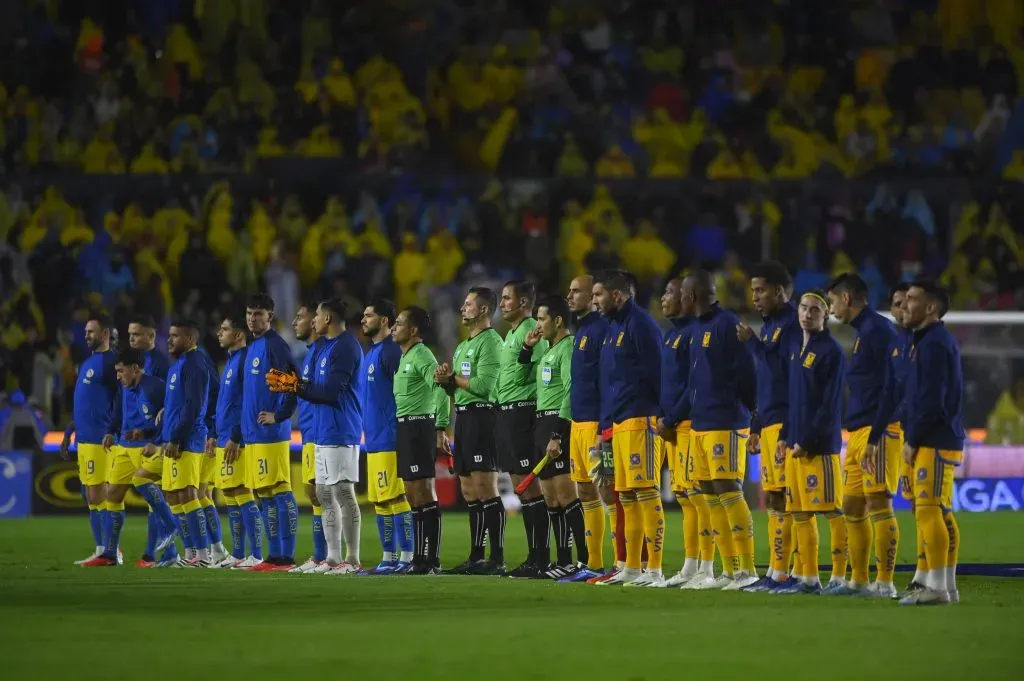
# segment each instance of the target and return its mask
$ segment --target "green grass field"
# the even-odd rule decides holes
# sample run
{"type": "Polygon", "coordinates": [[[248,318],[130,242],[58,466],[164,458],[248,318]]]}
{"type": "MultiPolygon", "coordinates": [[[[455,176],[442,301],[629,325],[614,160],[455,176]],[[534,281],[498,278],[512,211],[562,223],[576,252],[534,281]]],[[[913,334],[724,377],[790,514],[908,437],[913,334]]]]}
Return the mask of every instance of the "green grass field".
{"type": "MultiPolygon", "coordinates": [[[[1024,660],[1024,579],[966,577],[959,580],[962,603],[947,608],[901,608],[892,602],[733,593],[617,588],[475,577],[336,577],[187,570],[83,569],[70,564],[91,550],[87,520],[78,517],[4,522],[0,532],[0,679],[227,678],[263,679],[310,678],[319,673],[359,679],[571,679],[633,681],[648,679],[785,679],[791,681],[870,678],[991,681],[1020,678],[1024,660]]],[[[1024,513],[959,514],[963,540],[961,563],[1024,561],[1024,513]]],[[[468,536],[465,515],[446,515],[443,559],[449,566],[466,557],[468,536]]],[[[138,558],[146,530],[141,516],[131,516],[122,543],[127,558],[138,558]]],[[[666,571],[678,569],[681,560],[679,514],[670,514],[666,571]]],[[[522,524],[517,517],[508,519],[508,562],[517,564],[524,553],[522,524]]],[[[375,562],[379,553],[372,513],[363,521],[363,562],[375,562]]],[[[903,515],[900,563],[913,562],[914,534],[910,518],[903,515]]],[[[308,517],[303,517],[299,547],[303,558],[309,546],[308,517]]],[[[764,515],[758,515],[760,563],[765,561],[764,515]]],[[[822,524],[823,569],[827,568],[827,525],[822,524]]],[[[910,576],[900,573],[896,582],[901,588],[910,576]]]]}

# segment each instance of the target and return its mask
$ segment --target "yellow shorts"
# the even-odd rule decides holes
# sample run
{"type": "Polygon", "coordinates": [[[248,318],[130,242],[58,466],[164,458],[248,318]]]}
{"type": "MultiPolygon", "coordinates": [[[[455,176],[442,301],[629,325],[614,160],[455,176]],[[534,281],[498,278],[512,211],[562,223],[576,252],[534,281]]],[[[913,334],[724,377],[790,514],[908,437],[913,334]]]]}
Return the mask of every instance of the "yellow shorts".
{"type": "Polygon", "coordinates": [[[106,479],[107,484],[120,485],[131,485],[132,479],[136,468],[133,464],[128,449],[119,445],[114,445],[109,452],[109,468],[106,479]]]}
{"type": "Polygon", "coordinates": [[[163,458],[158,447],[157,453],[148,457],[143,455],[143,447],[127,447],[125,448],[133,467],[136,471],[141,469],[150,475],[157,475],[157,483],[162,483],[163,458]]]}
{"type": "Polygon", "coordinates": [[[675,442],[664,441],[665,458],[671,475],[672,491],[686,493],[699,490],[699,486],[688,480],[687,473],[688,458],[690,446],[690,421],[685,421],[677,424],[675,442]]]}
{"type": "Polygon", "coordinates": [[[838,454],[797,459],[787,452],[786,461],[786,478],[788,483],[785,489],[787,497],[786,511],[795,512],[829,513],[841,509],[843,489],[838,485],[840,474],[840,458],[838,454]]]}
{"type": "Polygon", "coordinates": [[[393,500],[405,493],[404,481],[398,475],[397,453],[393,451],[367,453],[367,492],[368,500],[372,503],[381,503],[393,500]]]}
{"type": "Polygon", "coordinates": [[[639,489],[660,488],[661,470],[664,456],[663,441],[656,433],[656,417],[638,417],[614,424],[612,442],[615,472],[615,491],[620,492],[639,489]]]}
{"type": "Polygon", "coordinates": [[[109,473],[110,455],[100,444],[79,443],[77,457],[79,469],[79,476],[82,484],[89,486],[104,484],[109,473]]]}
{"type": "Polygon", "coordinates": [[[253,469],[249,473],[251,483],[249,489],[260,490],[265,490],[282,483],[291,483],[291,473],[289,457],[290,449],[290,442],[284,441],[273,443],[258,443],[246,445],[248,451],[251,447],[253,469]]]}
{"type": "Polygon", "coordinates": [[[302,480],[303,484],[315,484],[315,445],[312,443],[304,443],[301,450],[302,480]]]}
{"type": "Polygon", "coordinates": [[[225,449],[217,446],[216,451],[215,466],[217,476],[215,485],[218,489],[225,490],[241,487],[246,487],[249,469],[247,448],[240,448],[234,463],[228,464],[225,460],[225,449]]]}
{"type": "Polygon", "coordinates": [[[198,488],[201,477],[202,460],[206,454],[194,452],[183,451],[180,458],[176,460],[164,457],[163,472],[163,490],[168,491],[178,491],[190,487],[198,488]]]}
{"type": "Polygon", "coordinates": [[[875,475],[865,472],[862,467],[870,433],[870,427],[861,428],[850,433],[847,448],[846,458],[843,467],[843,490],[845,496],[863,496],[885,492],[890,498],[896,494],[902,457],[903,436],[899,424],[890,424],[885,432],[875,460],[875,475]]]}
{"type": "Polygon", "coordinates": [[[762,427],[760,438],[760,454],[762,481],[762,487],[765,492],[778,492],[783,490],[785,486],[785,455],[778,456],[778,445],[782,424],[772,424],[762,427]]]}
{"type": "Polygon", "coordinates": [[[578,483],[591,483],[590,472],[591,463],[589,458],[590,452],[596,441],[598,433],[598,422],[577,422],[573,421],[571,425],[570,436],[570,476],[572,481],[578,483]]]}
{"type": "Polygon", "coordinates": [[[918,449],[914,464],[913,494],[916,505],[940,506],[944,509],[952,509],[954,470],[962,459],[963,450],[941,450],[923,447],[918,449]]]}
{"type": "Polygon", "coordinates": [[[903,498],[912,501],[914,497],[913,480],[914,482],[914,468],[912,464],[907,464],[903,459],[901,451],[900,458],[900,493],[903,498]]]}
{"type": "Polygon", "coordinates": [[[749,436],[749,427],[744,429],[700,432],[691,432],[691,451],[696,450],[696,479],[700,481],[711,480],[729,480],[744,481],[746,469],[746,441],[749,436]]]}
{"type": "Polygon", "coordinates": [[[210,486],[216,486],[219,471],[217,458],[215,452],[213,457],[208,456],[204,453],[201,463],[200,478],[200,483],[210,486]]]}

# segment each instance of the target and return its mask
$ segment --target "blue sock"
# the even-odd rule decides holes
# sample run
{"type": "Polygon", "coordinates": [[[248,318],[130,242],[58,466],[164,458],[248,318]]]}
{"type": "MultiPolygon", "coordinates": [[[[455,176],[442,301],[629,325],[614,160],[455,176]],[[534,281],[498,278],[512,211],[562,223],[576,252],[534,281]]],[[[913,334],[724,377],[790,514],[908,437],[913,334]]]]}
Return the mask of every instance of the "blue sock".
{"type": "Polygon", "coordinates": [[[376,517],[379,538],[384,554],[383,558],[386,562],[392,560],[396,545],[395,538],[395,533],[394,516],[389,514],[377,514],[376,517]]]}
{"type": "Polygon", "coordinates": [[[123,527],[125,519],[125,510],[118,510],[116,511],[107,511],[105,519],[105,524],[104,533],[106,537],[106,542],[104,554],[108,557],[116,559],[121,531],[123,527]]]}
{"type": "Polygon", "coordinates": [[[165,499],[159,487],[152,481],[134,488],[140,494],[160,520],[163,532],[168,533],[175,531],[178,527],[178,523],[174,513],[165,499]]]}
{"type": "Polygon", "coordinates": [[[414,553],[414,543],[412,510],[394,514],[394,531],[398,548],[402,553],[414,553]]]}
{"type": "Polygon", "coordinates": [[[215,505],[211,505],[201,508],[204,511],[206,524],[208,530],[210,544],[214,544],[222,541],[222,531],[220,518],[218,510],[215,505]]]}
{"type": "Polygon", "coordinates": [[[194,549],[191,533],[186,514],[181,513],[176,516],[182,540],[183,547],[186,549],[194,549]]]}
{"type": "Polygon", "coordinates": [[[312,516],[313,534],[313,560],[320,562],[326,560],[327,554],[327,544],[323,529],[322,516],[318,515],[312,516]]]}
{"type": "Polygon", "coordinates": [[[103,520],[101,515],[101,511],[97,510],[89,509],[89,519],[90,525],[94,539],[94,546],[104,546],[103,535],[103,520]]]}
{"type": "Polygon", "coordinates": [[[232,542],[232,556],[240,560],[245,558],[245,534],[243,530],[242,511],[238,505],[232,504],[228,506],[228,516],[232,542]]]}
{"type": "Polygon", "coordinates": [[[267,551],[270,558],[278,558],[282,556],[282,548],[279,523],[279,513],[277,504],[272,498],[262,499],[263,509],[262,507],[263,515],[264,528],[267,539],[267,551]]]}
{"type": "Polygon", "coordinates": [[[299,515],[297,502],[292,491],[287,491],[274,496],[273,501],[277,504],[281,543],[281,556],[294,560],[297,541],[298,519],[299,515]]]}
{"type": "Polygon", "coordinates": [[[160,533],[161,524],[159,519],[155,513],[151,510],[147,516],[147,537],[144,552],[145,557],[153,558],[156,548],[157,541],[160,533]]]}
{"type": "Polygon", "coordinates": [[[210,546],[206,523],[206,518],[202,508],[198,508],[185,514],[195,549],[200,550],[206,549],[210,546]]]}
{"type": "Polygon", "coordinates": [[[109,525],[109,512],[106,508],[99,510],[100,524],[102,531],[101,540],[99,546],[106,546],[107,532],[110,526],[109,525]]]}
{"type": "Polygon", "coordinates": [[[255,501],[249,501],[242,504],[240,507],[242,523],[249,542],[250,550],[250,554],[255,558],[263,560],[263,527],[262,516],[258,507],[255,501]]]}

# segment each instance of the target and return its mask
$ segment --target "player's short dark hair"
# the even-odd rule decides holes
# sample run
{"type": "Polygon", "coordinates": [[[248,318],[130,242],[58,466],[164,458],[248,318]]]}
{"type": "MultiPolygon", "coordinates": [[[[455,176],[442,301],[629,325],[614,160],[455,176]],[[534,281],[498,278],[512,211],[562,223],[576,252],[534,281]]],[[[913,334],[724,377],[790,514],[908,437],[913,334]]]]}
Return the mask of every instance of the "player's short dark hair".
{"type": "Polygon", "coordinates": [[[226,321],[232,329],[242,331],[248,331],[244,316],[240,315],[237,313],[226,313],[223,320],[226,321]]]}
{"type": "Polygon", "coordinates": [[[198,323],[190,319],[177,319],[172,321],[170,326],[188,330],[197,334],[201,331],[198,323]]]}
{"type": "Polygon", "coordinates": [[[395,304],[389,299],[380,298],[371,300],[367,307],[372,307],[375,313],[380,317],[387,318],[390,323],[395,322],[395,304]]]}
{"type": "Polygon", "coordinates": [[[263,292],[258,292],[251,295],[247,302],[246,309],[259,310],[264,310],[272,313],[275,309],[275,303],[272,297],[263,292]]]}
{"type": "Polygon", "coordinates": [[[536,299],[536,292],[535,285],[531,281],[523,279],[508,280],[504,283],[502,288],[511,287],[516,298],[527,298],[527,307],[532,307],[536,299]]]}
{"type": "Polygon", "coordinates": [[[145,361],[142,351],[130,348],[127,348],[120,351],[117,356],[115,363],[125,366],[135,366],[144,367],[145,361]]]}
{"type": "Polygon", "coordinates": [[[418,306],[411,306],[404,309],[407,316],[408,324],[418,330],[418,335],[422,337],[426,336],[431,329],[431,325],[432,321],[429,312],[423,308],[418,306]]]}
{"type": "Polygon", "coordinates": [[[546,295],[541,297],[537,304],[538,309],[541,307],[546,307],[551,317],[561,317],[563,322],[564,327],[569,328],[571,320],[568,304],[564,297],[557,295],[546,295]]]}
{"type": "Polygon", "coordinates": [[[469,289],[468,293],[475,295],[482,303],[488,307],[490,313],[494,313],[497,308],[497,304],[498,296],[493,290],[487,287],[473,287],[469,289]]]}
{"type": "Polygon", "coordinates": [[[950,304],[950,296],[947,289],[930,279],[917,279],[910,284],[908,288],[918,288],[922,290],[930,301],[939,305],[939,317],[942,318],[948,312],[950,304]]]}
{"type": "Polygon", "coordinates": [[[319,304],[310,299],[304,299],[299,302],[297,310],[305,308],[314,315],[319,304]]]}
{"type": "Polygon", "coordinates": [[[594,284],[600,284],[609,291],[618,291],[628,296],[635,292],[635,285],[636,279],[632,274],[624,270],[613,269],[604,271],[597,273],[594,277],[594,284]]]}
{"type": "Polygon", "coordinates": [[[129,320],[129,324],[137,324],[143,328],[156,329],[156,324],[155,320],[152,315],[144,314],[139,314],[132,316],[129,320]]]}
{"type": "Polygon", "coordinates": [[[862,302],[866,301],[868,296],[868,288],[866,283],[857,273],[845,273],[838,276],[830,282],[826,289],[827,292],[839,295],[848,294],[853,301],[862,302]]]}
{"type": "Polygon", "coordinates": [[[335,321],[345,321],[348,313],[348,304],[340,298],[336,297],[332,297],[321,301],[320,306],[335,318],[335,321]]]}
{"type": "Polygon", "coordinates": [[[888,295],[888,302],[891,307],[894,298],[897,293],[905,293],[910,289],[911,284],[907,282],[900,282],[891,288],[888,295]]]}
{"type": "Polygon", "coordinates": [[[112,320],[106,313],[97,313],[90,316],[88,321],[95,321],[99,326],[101,332],[112,328],[112,320]]]}
{"type": "Polygon", "coordinates": [[[751,278],[762,278],[768,286],[781,286],[784,290],[789,291],[793,288],[793,279],[787,268],[780,262],[773,260],[765,260],[753,266],[750,273],[751,278]]]}

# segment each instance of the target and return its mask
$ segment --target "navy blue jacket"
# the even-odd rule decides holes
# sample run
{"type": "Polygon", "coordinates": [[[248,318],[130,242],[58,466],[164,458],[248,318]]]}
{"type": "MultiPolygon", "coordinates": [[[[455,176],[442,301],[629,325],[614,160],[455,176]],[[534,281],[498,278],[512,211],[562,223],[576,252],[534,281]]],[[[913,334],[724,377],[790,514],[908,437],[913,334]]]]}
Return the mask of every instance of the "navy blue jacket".
{"type": "Polygon", "coordinates": [[[849,391],[845,424],[850,432],[874,425],[884,388],[890,348],[896,335],[889,320],[873,310],[865,308],[851,323],[857,334],[847,372],[846,380],[849,391]]]}
{"type": "Polygon", "coordinates": [[[401,363],[402,349],[390,336],[379,343],[372,343],[361,364],[362,388],[361,402],[363,409],[363,429],[365,433],[365,447],[367,452],[396,452],[397,424],[397,407],[394,394],[394,377],[401,363]]]}
{"type": "Polygon", "coordinates": [[[715,303],[708,312],[700,316],[692,334],[690,358],[691,366],[689,385],[691,393],[691,426],[694,431],[738,430],[749,427],[751,413],[756,409],[757,380],[753,356],[745,345],[737,338],[736,327],[739,321],[736,315],[715,303]]]}
{"type": "Polygon", "coordinates": [[[209,392],[207,400],[207,409],[205,415],[205,421],[208,432],[207,437],[217,439],[218,435],[217,426],[217,407],[219,400],[220,382],[220,378],[216,364],[206,351],[200,347],[199,350],[203,357],[207,366],[209,392]]]}
{"type": "Polygon", "coordinates": [[[316,437],[315,444],[325,446],[359,446],[363,434],[362,411],[359,399],[362,380],[359,370],[363,355],[361,346],[352,333],[346,331],[333,339],[325,339],[317,354],[316,365],[311,381],[301,383],[299,397],[315,404],[314,428],[316,437]]]}
{"type": "Polygon", "coordinates": [[[164,413],[162,419],[162,442],[177,444],[180,450],[197,453],[204,452],[208,432],[205,417],[208,409],[209,385],[210,376],[207,361],[198,350],[192,350],[182,354],[172,366],[168,374],[164,403],[164,413]]]}
{"type": "Polygon", "coordinates": [[[661,394],[661,415],[669,428],[690,419],[691,395],[688,389],[690,368],[690,345],[693,331],[697,324],[696,317],[672,319],[673,327],[666,333],[662,346],[661,394]]]}
{"type": "Polygon", "coordinates": [[[122,445],[128,448],[139,448],[151,442],[160,443],[159,430],[155,424],[155,417],[164,406],[165,392],[165,382],[159,378],[143,373],[138,384],[131,388],[121,387],[121,406],[116,410],[110,426],[110,433],[119,437],[122,445]],[[142,439],[133,441],[125,440],[124,436],[131,430],[140,430],[143,435],[142,439]]]}
{"type": "Polygon", "coordinates": [[[605,318],[604,336],[599,353],[598,377],[599,383],[599,431],[604,431],[613,427],[614,413],[616,398],[614,391],[615,386],[612,380],[612,375],[614,367],[614,342],[619,332],[619,324],[613,319],[605,318]]]}
{"type": "Polygon", "coordinates": [[[923,447],[962,452],[965,435],[963,424],[963,377],[959,345],[941,321],[914,332],[905,387],[906,410],[903,426],[906,443],[915,448],[923,447]]]}
{"type": "Polygon", "coordinates": [[[811,335],[806,345],[793,354],[789,363],[788,402],[787,418],[780,433],[780,439],[791,446],[798,444],[809,453],[815,455],[839,454],[842,444],[842,378],[846,363],[845,352],[827,329],[811,335]]]}
{"type": "Polygon", "coordinates": [[[570,408],[573,422],[601,422],[601,388],[600,355],[608,326],[608,322],[600,313],[590,312],[578,320],[571,360],[570,408]]]}
{"type": "Polygon", "coordinates": [[[913,337],[913,332],[901,327],[896,329],[896,335],[889,349],[885,383],[874,422],[869,437],[869,443],[878,444],[888,425],[902,421],[905,407],[904,396],[906,377],[909,366],[909,351],[913,337]]]}
{"type": "Polygon", "coordinates": [[[170,365],[168,358],[156,347],[144,353],[144,370],[146,374],[157,377],[163,381],[167,381],[166,380],[170,365]]]}
{"type": "Polygon", "coordinates": [[[101,444],[104,437],[110,431],[109,426],[115,412],[120,405],[117,401],[120,385],[116,378],[115,361],[116,352],[109,350],[105,352],[95,352],[86,359],[80,367],[74,391],[73,412],[73,426],[77,443],[101,444]]]}
{"type": "Polygon", "coordinates": [[[266,372],[272,368],[288,373],[295,371],[289,347],[276,331],[271,329],[249,344],[246,355],[246,369],[243,373],[242,433],[245,444],[266,444],[291,441],[291,425],[290,418],[296,407],[296,396],[291,393],[272,393],[265,381],[266,372]],[[275,423],[270,425],[258,424],[257,417],[262,410],[275,413],[275,423]]]}
{"type": "MultiPolygon", "coordinates": [[[[297,409],[298,426],[303,444],[315,443],[315,404],[306,400],[299,399],[297,409]]],[[[300,379],[304,381],[311,381],[315,370],[319,350],[322,346],[324,339],[320,338],[307,347],[307,352],[303,359],[300,379]]]]}
{"type": "MultiPolygon", "coordinates": [[[[612,394],[611,413],[612,423],[620,423],[632,418],[643,417],[656,417],[661,413],[659,404],[662,336],[660,327],[647,312],[630,300],[614,315],[614,336],[608,334],[612,363],[608,377],[608,384],[612,394]]],[[[607,371],[602,364],[602,372],[607,371]]]]}
{"type": "Polygon", "coordinates": [[[219,381],[219,389],[216,404],[216,422],[217,446],[222,448],[226,446],[229,440],[239,444],[243,444],[241,421],[243,392],[243,377],[246,366],[246,348],[244,347],[229,354],[219,381]]]}
{"type": "Polygon", "coordinates": [[[756,359],[757,391],[757,411],[751,416],[751,433],[759,433],[762,426],[782,423],[787,416],[788,404],[788,378],[790,355],[799,349],[802,342],[802,330],[799,325],[797,310],[791,302],[786,304],[773,316],[764,317],[759,336],[749,339],[746,344],[756,359]]]}

